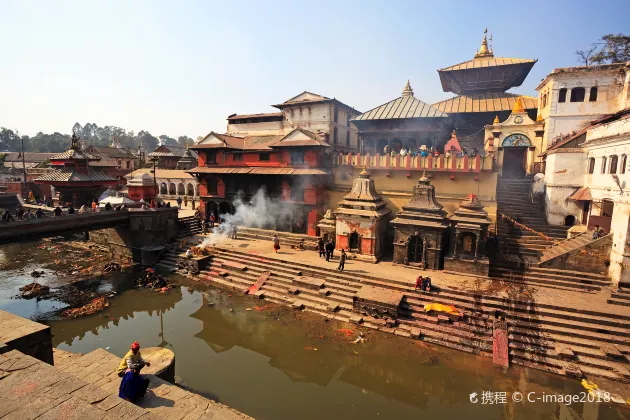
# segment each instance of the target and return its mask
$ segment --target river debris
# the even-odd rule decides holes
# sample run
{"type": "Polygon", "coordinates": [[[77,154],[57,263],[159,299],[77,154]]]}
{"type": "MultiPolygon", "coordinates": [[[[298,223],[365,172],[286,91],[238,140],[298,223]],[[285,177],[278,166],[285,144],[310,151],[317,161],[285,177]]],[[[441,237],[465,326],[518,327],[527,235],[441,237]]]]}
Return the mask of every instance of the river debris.
{"type": "Polygon", "coordinates": [[[94,299],[88,303],[80,307],[67,309],[62,312],[61,315],[66,318],[76,318],[87,315],[91,315],[104,309],[108,307],[109,305],[105,296],[101,296],[94,299]]]}
{"type": "Polygon", "coordinates": [[[106,264],[102,270],[102,273],[109,273],[113,271],[121,271],[122,266],[119,264],[115,262],[110,262],[106,264]]]}
{"type": "Polygon", "coordinates": [[[44,275],[45,273],[45,271],[39,271],[35,270],[29,274],[34,278],[38,278],[44,275]]]}
{"type": "Polygon", "coordinates": [[[153,290],[158,290],[163,292],[167,291],[169,287],[173,287],[169,281],[169,280],[164,277],[157,274],[152,268],[148,268],[144,277],[139,278],[136,282],[137,286],[142,287],[149,288],[153,290]]]}
{"type": "Polygon", "coordinates": [[[49,294],[50,290],[48,286],[44,286],[38,283],[34,282],[20,288],[22,298],[28,299],[49,294]]]}

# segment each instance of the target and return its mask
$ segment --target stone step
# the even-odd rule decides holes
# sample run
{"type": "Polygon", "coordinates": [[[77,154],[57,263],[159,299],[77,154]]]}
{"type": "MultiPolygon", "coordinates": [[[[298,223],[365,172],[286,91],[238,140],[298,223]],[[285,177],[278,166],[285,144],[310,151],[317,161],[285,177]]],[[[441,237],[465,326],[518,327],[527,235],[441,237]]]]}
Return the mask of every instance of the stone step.
{"type": "Polygon", "coordinates": [[[548,281],[553,282],[559,285],[574,285],[606,287],[610,285],[610,281],[608,280],[595,279],[588,277],[565,276],[551,273],[546,273],[544,274],[530,270],[512,270],[507,268],[497,267],[491,267],[491,276],[498,276],[502,278],[516,278],[520,279],[533,280],[539,283],[548,281]]]}

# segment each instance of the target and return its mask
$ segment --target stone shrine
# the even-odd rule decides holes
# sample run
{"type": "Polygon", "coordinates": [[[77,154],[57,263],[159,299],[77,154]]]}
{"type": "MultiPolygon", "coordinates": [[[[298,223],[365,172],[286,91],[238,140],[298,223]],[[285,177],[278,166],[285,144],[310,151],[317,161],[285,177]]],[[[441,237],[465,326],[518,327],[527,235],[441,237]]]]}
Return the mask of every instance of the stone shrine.
{"type": "Polygon", "coordinates": [[[486,252],[486,245],[489,225],[491,221],[476,195],[470,193],[450,219],[452,227],[449,254],[445,259],[443,267],[447,270],[471,273],[486,276],[489,274],[489,264],[486,252]]]}
{"type": "Polygon", "coordinates": [[[440,269],[442,265],[444,244],[448,234],[449,225],[446,212],[440,204],[435,200],[435,188],[424,173],[417,183],[413,190],[413,194],[410,200],[390,223],[395,227],[393,264],[415,265],[423,268],[440,269]]]}
{"type": "Polygon", "coordinates": [[[351,192],[344,196],[338,207],[334,212],[336,219],[336,248],[347,250],[358,258],[375,262],[383,255],[387,227],[388,217],[391,212],[386,206],[387,204],[376,191],[374,182],[364,168],[359,177],[354,180],[351,192]]]}
{"type": "Polygon", "coordinates": [[[323,218],[319,222],[317,226],[319,229],[320,235],[326,243],[330,239],[336,239],[335,233],[336,229],[336,225],[335,216],[333,212],[328,208],[323,218]]]}

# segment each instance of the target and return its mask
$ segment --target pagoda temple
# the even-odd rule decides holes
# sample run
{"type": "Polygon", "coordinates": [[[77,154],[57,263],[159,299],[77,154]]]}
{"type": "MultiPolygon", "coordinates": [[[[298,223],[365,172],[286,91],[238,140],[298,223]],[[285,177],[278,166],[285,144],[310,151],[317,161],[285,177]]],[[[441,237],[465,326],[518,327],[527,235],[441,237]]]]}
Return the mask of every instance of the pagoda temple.
{"type": "Polygon", "coordinates": [[[425,173],[418,181],[413,190],[412,198],[402,209],[391,222],[395,229],[393,262],[397,264],[414,265],[424,268],[441,269],[443,260],[443,250],[448,234],[449,223],[446,217],[447,213],[435,199],[435,188],[431,183],[425,173]]]}
{"type": "Polygon", "coordinates": [[[532,119],[536,118],[538,103],[537,97],[524,96],[506,92],[511,88],[521,86],[537,60],[530,59],[495,57],[491,44],[492,35],[488,41],[486,28],[480,48],[476,52],[473,59],[438,70],[443,92],[451,92],[457,95],[449,99],[431,105],[451,117],[452,128],[457,130],[462,146],[469,150],[475,147],[481,150],[483,146],[483,129],[486,124],[491,124],[497,114],[502,121],[507,119],[515,105],[516,100],[520,97],[524,108],[532,119]]]}
{"type": "Polygon", "coordinates": [[[452,224],[449,256],[445,258],[444,267],[447,270],[471,273],[487,276],[489,272],[489,265],[486,253],[486,245],[488,232],[488,228],[491,223],[487,213],[475,194],[470,194],[461,204],[450,219],[452,224]]]}
{"type": "Polygon", "coordinates": [[[374,182],[364,168],[359,177],[354,180],[352,190],[343,199],[334,213],[336,218],[336,249],[345,249],[354,254],[357,258],[375,262],[383,255],[387,227],[388,217],[392,210],[387,209],[387,204],[381,196],[377,194],[374,182]]]}
{"type": "Polygon", "coordinates": [[[71,146],[68,151],[54,155],[50,157],[51,165],[57,169],[34,180],[35,183],[53,186],[59,193],[59,203],[71,202],[74,207],[90,204],[94,198],[97,198],[100,192],[108,187],[116,186],[117,179],[99,172],[89,166],[89,162],[98,161],[100,158],[83,151],[81,145],[79,137],[73,132],[71,146]]]}

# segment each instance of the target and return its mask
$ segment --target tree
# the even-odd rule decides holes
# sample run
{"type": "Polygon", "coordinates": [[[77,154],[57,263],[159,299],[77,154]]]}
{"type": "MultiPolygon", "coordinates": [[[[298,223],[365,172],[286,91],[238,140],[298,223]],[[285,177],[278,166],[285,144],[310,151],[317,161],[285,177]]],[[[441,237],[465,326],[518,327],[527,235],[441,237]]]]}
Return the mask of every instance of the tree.
{"type": "Polygon", "coordinates": [[[21,138],[18,133],[14,132],[13,130],[2,127],[0,127],[0,151],[21,151],[21,138]]]}
{"type": "Polygon", "coordinates": [[[630,61],[630,35],[620,34],[608,34],[603,36],[600,41],[594,44],[587,50],[579,50],[575,52],[581,62],[585,65],[600,64],[621,63],[630,61]]]}
{"type": "Polygon", "coordinates": [[[592,60],[591,59],[597,50],[597,45],[593,44],[592,44],[590,48],[587,50],[578,50],[574,53],[578,56],[578,60],[585,66],[589,66],[590,65],[592,60]]]}
{"type": "Polygon", "coordinates": [[[142,143],[145,151],[149,153],[153,151],[157,148],[159,144],[158,139],[145,130],[141,130],[136,137],[138,144],[142,143]]]}
{"type": "Polygon", "coordinates": [[[178,146],[178,144],[177,140],[166,135],[160,135],[159,137],[160,143],[161,145],[170,146],[178,146]]]}
{"type": "Polygon", "coordinates": [[[178,143],[180,147],[185,148],[185,147],[193,145],[194,143],[193,139],[186,136],[180,136],[179,138],[178,136],[177,143],[178,143]]]}

